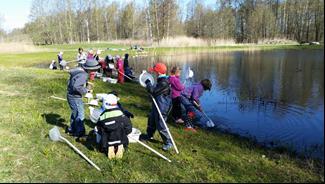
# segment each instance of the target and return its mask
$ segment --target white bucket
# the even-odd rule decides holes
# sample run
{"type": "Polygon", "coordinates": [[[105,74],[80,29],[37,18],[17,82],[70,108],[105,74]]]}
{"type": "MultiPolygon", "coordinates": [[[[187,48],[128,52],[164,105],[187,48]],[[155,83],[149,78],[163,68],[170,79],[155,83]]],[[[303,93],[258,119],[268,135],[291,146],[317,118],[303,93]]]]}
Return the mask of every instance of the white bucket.
{"type": "Polygon", "coordinates": [[[107,82],[108,82],[112,84],[116,84],[118,80],[117,79],[109,78],[108,77],[107,82]]]}
{"type": "Polygon", "coordinates": [[[110,70],[111,69],[115,69],[115,68],[114,64],[108,64],[110,70]]]}
{"type": "Polygon", "coordinates": [[[103,77],[103,74],[98,72],[96,72],[96,77],[100,78],[103,77]]]}
{"type": "Polygon", "coordinates": [[[102,101],[104,97],[105,98],[108,94],[103,93],[99,93],[97,94],[96,95],[96,99],[99,99],[97,100],[102,101]]]}

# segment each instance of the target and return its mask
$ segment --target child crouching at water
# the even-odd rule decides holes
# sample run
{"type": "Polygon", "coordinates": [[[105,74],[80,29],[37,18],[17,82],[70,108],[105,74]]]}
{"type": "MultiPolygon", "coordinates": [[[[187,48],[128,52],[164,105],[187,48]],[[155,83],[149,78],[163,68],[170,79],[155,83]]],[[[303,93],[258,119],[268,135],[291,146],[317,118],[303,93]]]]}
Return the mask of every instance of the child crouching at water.
{"type": "Polygon", "coordinates": [[[209,79],[205,79],[200,82],[201,83],[194,84],[183,91],[181,95],[181,102],[183,106],[184,106],[186,110],[186,114],[184,118],[186,127],[185,130],[190,131],[197,132],[194,128],[194,124],[196,124],[204,128],[214,126],[209,124],[209,119],[208,119],[204,116],[202,112],[203,112],[199,99],[203,94],[204,91],[211,90],[212,85],[209,79]]]}
{"type": "Polygon", "coordinates": [[[171,74],[169,78],[169,82],[171,86],[172,92],[172,105],[173,103],[172,111],[172,115],[176,123],[184,123],[183,119],[182,121],[181,103],[181,93],[185,88],[185,87],[181,82],[179,76],[180,78],[180,69],[177,67],[173,67],[171,71],[171,74]]]}

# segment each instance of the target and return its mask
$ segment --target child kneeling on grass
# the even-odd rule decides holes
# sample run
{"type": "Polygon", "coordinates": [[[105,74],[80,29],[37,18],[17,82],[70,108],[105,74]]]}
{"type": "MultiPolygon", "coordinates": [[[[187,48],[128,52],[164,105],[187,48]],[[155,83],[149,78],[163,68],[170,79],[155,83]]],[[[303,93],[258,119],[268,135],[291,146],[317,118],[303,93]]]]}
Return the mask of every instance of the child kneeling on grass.
{"type": "Polygon", "coordinates": [[[118,105],[118,97],[112,94],[108,94],[103,100],[103,104],[104,112],[100,116],[96,126],[98,133],[101,137],[99,141],[100,146],[102,151],[105,151],[108,155],[108,159],[119,158],[123,158],[123,152],[127,149],[128,145],[128,139],[127,135],[132,132],[132,125],[130,119],[126,116],[124,114],[118,105]]]}

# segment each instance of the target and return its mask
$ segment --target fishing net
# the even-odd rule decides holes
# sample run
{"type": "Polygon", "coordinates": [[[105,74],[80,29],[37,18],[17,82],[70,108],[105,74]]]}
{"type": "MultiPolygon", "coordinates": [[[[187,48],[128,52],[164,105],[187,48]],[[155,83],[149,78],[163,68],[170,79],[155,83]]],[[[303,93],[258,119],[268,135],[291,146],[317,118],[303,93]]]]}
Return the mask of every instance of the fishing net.
{"type": "Polygon", "coordinates": [[[146,87],[146,83],[144,83],[148,80],[150,80],[151,84],[154,85],[155,83],[154,79],[152,75],[145,71],[143,71],[141,75],[139,77],[139,82],[141,86],[146,87]]]}
{"type": "Polygon", "coordinates": [[[59,127],[56,127],[52,128],[49,132],[49,136],[52,141],[60,141],[60,136],[61,138],[60,132],[58,128],[59,127]]]}

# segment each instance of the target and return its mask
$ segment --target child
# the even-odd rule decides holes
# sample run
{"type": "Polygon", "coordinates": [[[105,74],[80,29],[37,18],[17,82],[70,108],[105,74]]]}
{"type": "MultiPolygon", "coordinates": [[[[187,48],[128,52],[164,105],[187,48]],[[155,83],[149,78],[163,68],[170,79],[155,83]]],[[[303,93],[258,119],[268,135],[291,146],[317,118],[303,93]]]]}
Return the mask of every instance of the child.
{"type": "Polygon", "coordinates": [[[82,67],[78,67],[74,69],[70,70],[70,78],[68,84],[67,91],[67,100],[71,110],[70,126],[67,130],[68,133],[73,136],[78,137],[82,137],[85,135],[84,118],[84,107],[82,98],[86,93],[91,91],[92,89],[88,87],[89,88],[85,87],[87,85],[88,79],[88,73],[94,70],[98,70],[98,66],[92,66],[92,62],[88,60],[87,61],[82,67]]]}
{"type": "MultiPolygon", "coordinates": [[[[147,90],[155,99],[165,121],[167,120],[169,110],[171,106],[171,91],[170,86],[167,75],[166,76],[167,69],[166,65],[162,63],[158,63],[153,67],[148,70],[156,73],[158,77],[156,86],[152,86],[150,79],[145,82],[147,86],[147,90]]],[[[148,119],[147,134],[141,134],[140,139],[145,141],[152,139],[156,130],[158,130],[162,139],[164,144],[162,149],[166,151],[173,147],[171,139],[163,122],[160,117],[155,105],[152,101],[152,107],[150,115],[148,119]]]]}
{"type": "Polygon", "coordinates": [[[180,69],[177,67],[173,67],[171,71],[171,76],[169,77],[169,81],[171,85],[172,93],[172,105],[173,103],[172,113],[173,117],[176,121],[176,123],[184,123],[184,122],[181,118],[182,114],[181,109],[181,93],[185,88],[185,86],[181,83],[179,78],[180,74],[180,69]]]}
{"type": "Polygon", "coordinates": [[[135,77],[133,75],[133,70],[130,66],[129,68],[129,59],[128,61],[129,57],[129,55],[130,54],[126,53],[124,59],[124,68],[125,74],[126,76],[124,78],[126,82],[131,82],[135,77]]]}
{"type": "Polygon", "coordinates": [[[57,70],[56,61],[54,60],[53,59],[49,67],[51,70],[57,70]]]}
{"type": "Polygon", "coordinates": [[[97,50],[96,55],[95,53],[94,58],[98,61],[100,61],[101,50],[97,50]]]}
{"type": "Polygon", "coordinates": [[[123,114],[122,110],[118,106],[118,97],[112,94],[108,94],[103,100],[103,104],[102,106],[105,110],[100,116],[98,121],[96,127],[100,136],[100,144],[101,150],[107,152],[109,159],[118,158],[122,158],[124,150],[128,148],[128,139],[127,135],[132,132],[132,125],[130,119],[123,114]]]}
{"type": "Polygon", "coordinates": [[[87,59],[88,60],[94,60],[94,52],[91,48],[88,52],[87,59]]]}
{"type": "Polygon", "coordinates": [[[116,57],[117,63],[117,67],[116,65],[118,72],[118,83],[123,84],[124,82],[124,75],[122,74],[126,73],[124,71],[124,63],[122,59],[121,60],[120,56],[117,55],[116,57]]]}
{"type": "Polygon", "coordinates": [[[111,69],[114,69],[114,61],[112,56],[110,55],[109,55],[105,57],[105,61],[107,66],[106,72],[106,76],[108,77],[112,77],[112,74],[113,70],[111,69]]]}
{"type": "Polygon", "coordinates": [[[62,51],[58,53],[60,54],[56,55],[58,56],[58,61],[60,68],[61,71],[62,69],[63,71],[64,67],[61,62],[63,61],[63,52],[62,51]]]}
{"type": "Polygon", "coordinates": [[[209,79],[205,79],[200,82],[201,83],[194,84],[183,91],[181,95],[181,102],[184,106],[186,110],[186,115],[184,119],[185,121],[185,126],[186,126],[185,130],[190,131],[196,132],[192,121],[196,121],[193,123],[197,123],[202,127],[206,127],[210,126],[208,124],[209,120],[203,115],[202,110],[199,99],[203,94],[203,92],[207,90],[211,90],[212,85],[209,79]]]}
{"type": "Polygon", "coordinates": [[[86,53],[84,53],[82,48],[80,48],[79,47],[77,56],[77,60],[79,64],[79,66],[80,66],[85,63],[87,58],[85,54],[86,53]]]}

